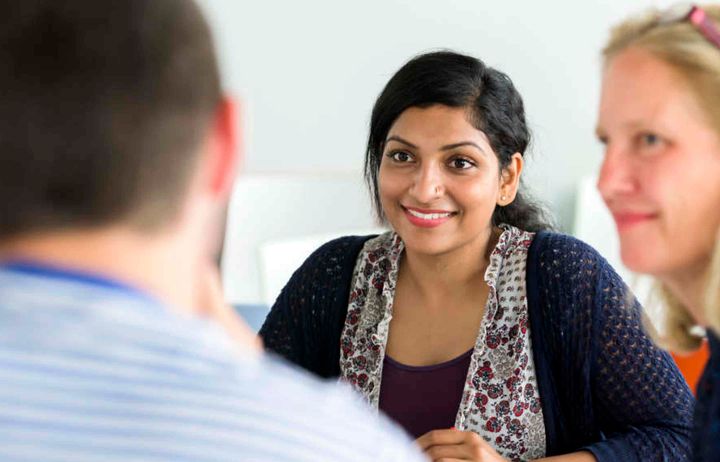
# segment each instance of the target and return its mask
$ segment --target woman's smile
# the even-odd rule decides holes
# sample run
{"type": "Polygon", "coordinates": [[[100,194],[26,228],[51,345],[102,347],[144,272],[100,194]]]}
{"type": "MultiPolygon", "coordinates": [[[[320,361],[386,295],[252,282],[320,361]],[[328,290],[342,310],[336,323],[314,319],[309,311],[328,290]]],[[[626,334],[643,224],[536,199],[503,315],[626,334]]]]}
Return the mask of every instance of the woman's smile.
{"type": "Polygon", "coordinates": [[[457,215],[457,212],[441,210],[432,210],[422,209],[401,205],[402,208],[405,212],[407,218],[413,225],[424,228],[433,228],[442,225],[457,215]]]}

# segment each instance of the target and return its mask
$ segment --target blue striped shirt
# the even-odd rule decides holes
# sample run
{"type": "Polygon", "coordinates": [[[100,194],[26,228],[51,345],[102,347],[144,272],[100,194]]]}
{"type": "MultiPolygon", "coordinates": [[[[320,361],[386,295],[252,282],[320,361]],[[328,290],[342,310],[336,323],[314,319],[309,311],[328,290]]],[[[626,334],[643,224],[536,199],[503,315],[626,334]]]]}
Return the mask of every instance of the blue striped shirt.
{"type": "Polygon", "coordinates": [[[0,460],[5,461],[415,461],[423,459],[402,432],[382,418],[377,417],[343,387],[318,381],[272,358],[238,352],[219,327],[206,320],[174,314],[156,300],[136,290],[108,280],[60,270],[28,265],[7,265],[0,268],[0,460]]]}

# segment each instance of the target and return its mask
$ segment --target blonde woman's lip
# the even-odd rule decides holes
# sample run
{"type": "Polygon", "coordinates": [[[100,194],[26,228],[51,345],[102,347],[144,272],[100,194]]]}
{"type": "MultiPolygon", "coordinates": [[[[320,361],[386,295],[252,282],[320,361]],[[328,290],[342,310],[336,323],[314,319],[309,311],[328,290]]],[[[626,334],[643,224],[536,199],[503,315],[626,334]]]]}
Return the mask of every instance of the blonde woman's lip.
{"type": "Polygon", "coordinates": [[[652,213],[623,212],[614,212],[612,215],[619,231],[627,230],[637,225],[645,223],[656,218],[657,215],[652,213]]]}

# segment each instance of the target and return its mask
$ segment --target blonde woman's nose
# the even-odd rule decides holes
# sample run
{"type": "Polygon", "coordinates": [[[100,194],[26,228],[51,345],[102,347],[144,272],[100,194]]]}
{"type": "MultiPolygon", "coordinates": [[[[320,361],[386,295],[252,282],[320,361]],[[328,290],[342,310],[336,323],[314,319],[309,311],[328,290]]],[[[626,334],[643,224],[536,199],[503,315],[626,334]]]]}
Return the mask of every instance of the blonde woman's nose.
{"type": "Polygon", "coordinates": [[[635,188],[634,183],[634,172],[627,156],[620,150],[607,147],[598,177],[597,184],[597,188],[605,201],[607,202],[618,196],[632,192],[635,188]]]}

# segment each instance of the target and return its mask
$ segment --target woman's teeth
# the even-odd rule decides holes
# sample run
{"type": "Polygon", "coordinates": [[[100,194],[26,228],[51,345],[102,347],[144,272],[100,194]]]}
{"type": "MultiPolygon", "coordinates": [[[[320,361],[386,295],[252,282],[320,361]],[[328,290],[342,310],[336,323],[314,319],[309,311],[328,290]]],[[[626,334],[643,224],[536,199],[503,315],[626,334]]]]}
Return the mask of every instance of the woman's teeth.
{"type": "Polygon", "coordinates": [[[415,211],[416,210],[407,209],[410,214],[418,218],[426,220],[434,220],[444,218],[450,216],[453,212],[437,213],[431,213],[427,214],[415,211]]]}

